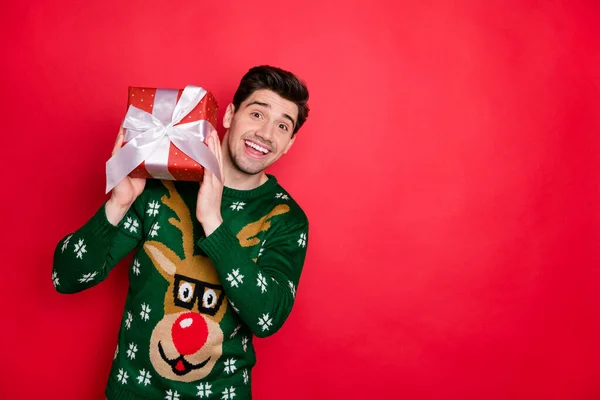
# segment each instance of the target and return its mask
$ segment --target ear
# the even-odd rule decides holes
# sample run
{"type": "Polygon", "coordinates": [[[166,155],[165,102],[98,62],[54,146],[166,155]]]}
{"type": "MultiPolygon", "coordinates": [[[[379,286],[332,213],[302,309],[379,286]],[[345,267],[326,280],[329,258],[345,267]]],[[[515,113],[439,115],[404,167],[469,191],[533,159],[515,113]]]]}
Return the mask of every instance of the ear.
{"type": "Polygon", "coordinates": [[[176,266],[181,260],[173,251],[160,242],[150,241],[145,243],[143,247],[147,254],[150,258],[156,268],[167,281],[176,274],[176,266]]]}
{"type": "Polygon", "coordinates": [[[224,114],[223,121],[223,125],[225,129],[229,129],[230,128],[232,119],[235,112],[235,108],[233,104],[229,104],[226,109],[225,116],[224,114]]]}
{"type": "Polygon", "coordinates": [[[295,141],[296,137],[295,135],[294,138],[293,136],[283,152],[283,154],[286,154],[292,146],[295,141]]]}

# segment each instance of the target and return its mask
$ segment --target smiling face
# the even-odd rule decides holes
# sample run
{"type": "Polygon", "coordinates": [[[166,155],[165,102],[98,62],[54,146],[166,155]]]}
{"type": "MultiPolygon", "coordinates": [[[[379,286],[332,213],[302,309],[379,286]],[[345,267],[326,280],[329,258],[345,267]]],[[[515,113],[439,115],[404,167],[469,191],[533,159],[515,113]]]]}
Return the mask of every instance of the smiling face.
{"type": "Polygon", "coordinates": [[[254,92],[242,103],[237,111],[231,103],[227,108],[224,118],[223,125],[228,131],[225,137],[224,153],[226,162],[243,174],[252,175],[260,174],[290,149],[295,139],[293,135],[298,116],[298,108],[296,104],[269,90],[263,89],[254,92]]]}

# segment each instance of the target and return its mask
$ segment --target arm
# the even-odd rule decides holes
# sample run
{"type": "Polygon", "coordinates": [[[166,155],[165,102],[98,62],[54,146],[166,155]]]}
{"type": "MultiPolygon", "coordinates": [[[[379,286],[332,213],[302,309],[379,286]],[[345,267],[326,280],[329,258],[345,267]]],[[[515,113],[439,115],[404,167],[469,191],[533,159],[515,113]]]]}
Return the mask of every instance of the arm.
{"type": "Polygon", "coordinates": [[[138,216],[143,214],[143,201],[136,201],[133,206],[123,215],[119,218],[110,201],[103,205],[89,221],[78,230],[68,235],[60,241],[55,249],[52,276],[53,284],[58,292],[67,294],[76,293],[96,285],[105,279],[114,266],[137,246],[142,239],[142,219],[138,216]],[[117,226],[111,224],[111,220],[117,222],[117,226]]]}
{"type": "Polygon", "coordinates": [[[212,260],[229,299],[240,317],[256,336],[263,337],[271,335],[281,328],[291,311],[294,301],[297,287],[305,258],[308,228],[308,222],[298,224],[267,236],[260,255],[255,262],[248,257],[247,249],[241,247],[237,238],[225,224],[221,224],[212,234],[198,242],[199,246],[212,260]]]}
{"type": "MultiPolygon", "coordinates": [[[[198,245],[209,257],[215,266],[226,293],[239,316],[257,337],[265,337],[274,333],[282,326],[292,309],[296,290],[306,253],[306,243],[308,231],[308,222],[305,216],[287,224],[283,221],[278,230],[272,231],[263,242],[263,252],[255,262],[249,258],[247,250],[241,247],[237,238],[223,222],[220,210],[222,197],[223,185],[210,171],[206,170],[198,195],[196,210],[196,215],[207,237],[198,241],[198,245]]],[[[222,153],[216,131],[212,131],[207,138],[207,144],[219,163],[221,176],[224,176],[223,169],[222,153]]]]}

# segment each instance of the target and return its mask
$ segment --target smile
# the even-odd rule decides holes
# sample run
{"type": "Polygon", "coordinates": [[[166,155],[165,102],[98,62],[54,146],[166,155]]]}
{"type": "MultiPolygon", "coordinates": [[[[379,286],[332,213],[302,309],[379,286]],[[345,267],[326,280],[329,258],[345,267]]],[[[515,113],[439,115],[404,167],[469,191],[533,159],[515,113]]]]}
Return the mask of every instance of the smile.
{"type": "Polygon", "coordinates": [[[168,359],[166,355],[160,342],[158,344],[158,349],[161,357],[165,362],[171,366],[173,373],[179,376],[185,375],[191,371],[202,368],[207,364],[210,359],[210,357],[201,363],[196,365],[189,363],[182,355],[172,360],[168,359]]]}
{"type": "Polygon", "coordinates": [[[258,153],[263,153],[261,154],[265,155],[271,152],[269,149],[256,143],[249,140],[244,140],[246,147],[251,149],[258,153]]]}

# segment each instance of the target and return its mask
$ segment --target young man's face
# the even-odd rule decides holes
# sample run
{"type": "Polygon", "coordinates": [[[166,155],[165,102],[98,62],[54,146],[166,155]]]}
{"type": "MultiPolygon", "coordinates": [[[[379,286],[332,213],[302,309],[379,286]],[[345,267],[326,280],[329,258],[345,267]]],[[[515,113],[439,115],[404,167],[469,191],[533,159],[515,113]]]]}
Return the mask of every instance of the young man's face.
{"type": "Polygon", "coordinates": [[[263,171],[289,150],[295,139],[292,135],[297,122],[298,108],[296,104],[283,98],[272,91],[263,89],[254,91],[241,105],[236,111],[231,103],[228,107],[224,117],[223,126],[230,131],[226,138],[229,155],[234,167],[247,174],[253,175],[263,171]]]}

